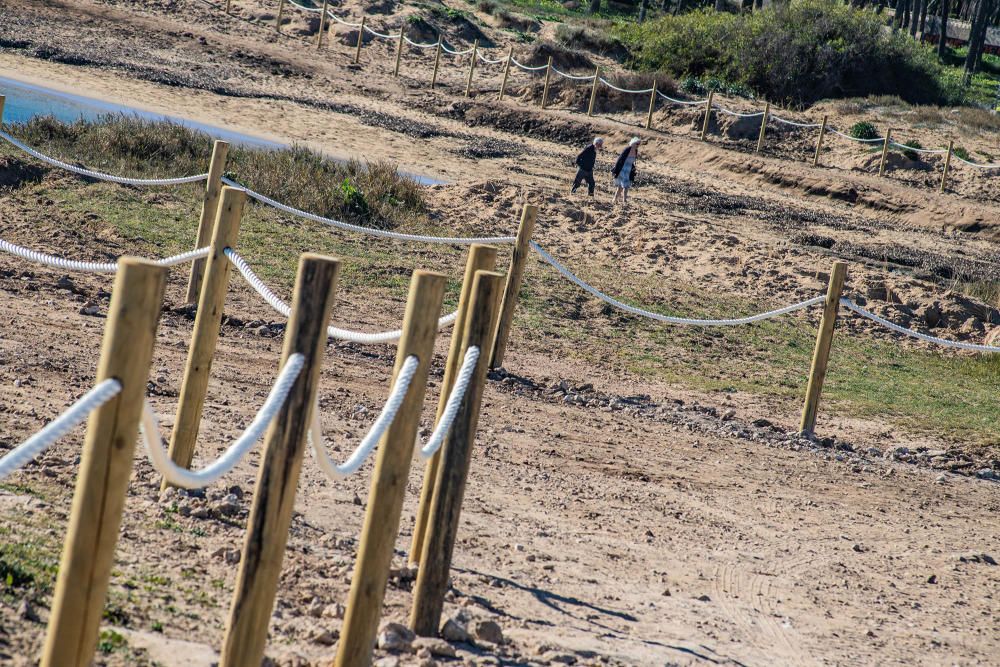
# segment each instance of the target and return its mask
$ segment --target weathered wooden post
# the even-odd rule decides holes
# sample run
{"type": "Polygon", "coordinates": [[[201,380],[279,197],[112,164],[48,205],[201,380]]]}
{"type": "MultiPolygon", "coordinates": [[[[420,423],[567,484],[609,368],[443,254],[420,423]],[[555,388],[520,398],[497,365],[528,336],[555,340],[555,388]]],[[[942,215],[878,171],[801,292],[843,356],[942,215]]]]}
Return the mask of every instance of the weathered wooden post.
{"type": "MultiPolygon", "coordinates": [[[[224,253],[226,247],[235,247],[246,197],[245,191],[224,186],[213,232],[203,288],[201,292],[192,334],[192,340],[181,385],[177,411],[169,448],[171,459],[179,466],[188,468],[192,461],[210,376],[211,367],[222,321],[225,299],[229,284],[230,262],[224,253]]],[[[169,485],[164,479],[161,489],[169,485]]]]}
{"type": "Polygon", "coordinates": [[[521,288],[526,261],[530,253],[530,243],[537,218],[538,206],[526,203],[523,208],[517,236],[507,273],[490,365],[490,369],[502,366],[512,327],[515,309],[521,288]]]}
{"type": "Polygon", "coordinates": [[[888,128],[886,132],[882,153],[879,165],[879,178],[884,175],[888,152],[891,139],[892,128],[888,128]]]}
{"type": "Polygon", "coordinates": [[[324,0],[321,13],[320,20],[317,43],[317,50],[322,48],[323,39],[327,24],[327,13],[329,0],[324,0]]]}
{"type": "Polygon", "coordinates": [[[293,511],[293,506],[307,434],[311,421],[327,338],[327,328],[340,268],[338,260],[306,253],[300,260],[280,368],[292,354],[304,354],[305,362],[287,398],[266,433],[263,458],[260,465],[220,660],[220,667],[244,667],[261,664],[293,511]]]}
{"type": "Polygon", "coordinates": [[[709,91],[709,94],[706,103],[704,119],[700,137],[700,141],[705,141],[710,121],[714,95],[714,91],[709,91]]]}
{"type": "Polygon", "coordinates": [[[224,10],[227,15],[231,13],[231,0],[226,0],[225,10],[224,10]]]}
{"type": "Polygon", "coordinates": [[[402,54],[404,46],[405,32],[404,27],[401,25],[398,42],[393,74],[394,77],[398,77],[400,68],[402,54]]]}
{"type": "Polygon", "coordinates": [[[433,70],[431,86],[432,90],[436,85],[442,48],[442,37],[439,33],[439,38],[436,46],[434,66],[433,70]]]}
{"type": "Polygon", "coordinates": [[[361,51],[363,43],[365,28],[366,16],[362,16],[358,36],[354,58],[353,61],[355,65],[359,63],[361,51]]]}
{"type": "Polygon", "coordinates": [[[545,109],[547,105],[548,94],[549,90],[553,58],[549,55],[547,63],[543,88],[543,94],[541,100],[541,109],[545,109]]]}
{"type": "Polygon", "coordinates": [[[168,269],[149,261],[133,258],[119,259],[96,378],[98,383],[110,378],[118,379],[122,387],[120,393],[90,415],[52,606],[41,665],[45,667],[86,667],[91,664],[96,647],[133,460],[134,450],[153,351],[168,269]]]}
{"type": "Polygon", "coordinates": [[[465,94],[466,99],[467,98],[471,97],[471,89],[476,61],[478,54],[478,48],[479,40],[475,39],[473,49],[471,55],[470,66],[467,83],[465,94]]]}
{"type": "Polygon", "coordinates": [[[645,127],[648,131],[652,126],[653,114],[655,110],[657,91],[658,83],[654,78],[654,85],[651,92],[645,127]]]}
{"type": "Polygon", "coordinates": [[[847,266],[845,262],[835,261],[829,279],[827,295],[817,337],[800,425],[800,431],[804,434],[811,435],[814,431],[818,412],[818,408],[827,369],[838,311],[845,280],[847,266]]]}
{"type": "Polygon", "coordinates": [[[598,85],[600,78],[600,66],[596,66],[595,71],[588,107],[588,117],[592,117],[596,99],[598,85]]]}
{"type": "Polygon", "coordinates": [[[762,117],[758,140],[755,151],[756,153],[760,153],[762,149],[765,137],[767,124],[768,122],[770,111],[770,102],[766,102],[765,110],[762,117]]]}
{"type": "MultiPolygon", "coordinates": [[[[217,216],[221,192],[223,185],[221,179],[225,171],[229,145],[228,142],[218,140],[214,142],[208,174],[195,247],[200,248],[207,246],[211,240],[217,216]]],[[[187,304],[198,303],[206,264],[206,258],[197,258],[192,263],[185,300],[187,304]]]]}
{"type": "Polygon", "coordinates": [[[3,115],[5,103],[5,96],[0,93],[0,128],[3,124],[3,115]]]}
{"type": "MultiPolygon", "coordinates": [[[[952,138],[949,142],[948,149],[944,165],[939,191],[941,193],[945,193],[946,184],[953,152],[954,145],[954,141],[952,138]]],[[[0,111],[2,111],[2,103],[0,103],[0,111]]]]}
{"type": "Polygon", "coordinates": [[[444,275],[417,270],[412,277],[402,336],[397,349],[394,377],[398,374],[408,356],[415,355],[420,362],[399,412],[379,444],[362,534],[334,667],[366,667],[370,664],[400,521],[410,466],[424,399],[446,279],[444,275]]]}
{"type": "Polygon", "coordinates": [[[822,145],[828,122],[828,115],[824,115],[822,119],[820,130],[816,145],[813,162],[813,166],[818,166],[818,162],[822,145]]]}
{"type": "MultiPolygon", "coordinates": [[[[458,371],[462,363],[462,353],[463,335],[468,319],[474,279],[478,271],[491,271],[495,268],[497,251],[494,247],[474,243],[469,250],[458,307],[458,316],[452,327],[452,336],[442,382],[438,408],[435,422],[441,418],[458,371]]],[[[416,517],[409,556],[411,564],[416,565],[420,557],[436,481],[441,452],[439,450],[426,464],[420,501],[416,517]]],[[[488,351],[483,351],[485,357],[488,351]]]]}
{"type": "MultiPolygon", "coordinates": [[[[487,372],[488,356],[484,353],[480,357],[458,414],[441,451],[443,460],[438,470],[426,537],[424,541],[415,588],[410,622],[414,631],[421,636],[433,636],[437,633],[446,592],[463,499],[487,372]]],[[[497,273],[481,271],[477,273],[473,283],[473,296],[461,353],[474,346],[487,351],[492,342],[499,298],[502,287],[502,276],[497,273]]]]}
{"type": "Polygon", "coordinates": [[[508,55],[506,61],[498,100],[502,101],[505,93],[513,58],[513,46],[509,46],[508,55]]]}
{"type": "Polygon", "coordinates": [[[280,33],[282,23],[285,0],[279,0],[279,5],[276,22],[276,31],[280,33]]]}

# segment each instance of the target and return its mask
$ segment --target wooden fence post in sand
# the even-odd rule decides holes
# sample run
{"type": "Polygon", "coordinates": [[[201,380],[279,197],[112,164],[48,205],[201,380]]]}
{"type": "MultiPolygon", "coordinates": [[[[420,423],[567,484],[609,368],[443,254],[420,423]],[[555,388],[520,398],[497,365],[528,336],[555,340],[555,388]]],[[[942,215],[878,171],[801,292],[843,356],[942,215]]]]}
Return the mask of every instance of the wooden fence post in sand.
{"type": "Polygon", "coordinates": [[[526,260],[530,252],[530,243],[537,218],[538,206],[526,203],[523,208],[517,236],[507,273],[490,365],[490,369],[502,366],[512,327],[515,309],[522,283],[526,260]]]}
{"type": "MultiPolygon", "coordinates": [[[[476,273],[480,271],[491,271],[495,268],[497,251],[494,247],[474,243],[469,250],[458,307],[458,316],[452,327],[452,336],[441,387],[439,403],[435,423],[441,418],[458,371],[462,363],[462,337],[465,329],[472,297],[472,289],[476,273]]],[[[440,449],[426,464],[420,501],[415,521],[409,557],[412,565],[417,565],[421,554],[426,526],[434,491],[441,454],[440,449]]]]}
{"type": "Polygon", "coordinates": [[[323,39],[327,24],[327,13],[329,0],[324,0],[321,13],[319,28],[317,39],[317,48],[318,50],[322,48],[323,39]]]}
{"type": "Polygon", "coordinates": [[[3,124],[3,115],[5,103],[5,96],[0,94],[0,128],[3,124]]]}
{"type": "Polygon", "coordinates": [[[277,14],[276,23],[276,31],[280,33],[284,10],[285,0],[279,0],[279,6],[277,14]]]}
{"type": "Polygon", "coordinates": [[[756,153],[760,153],[762,149],[766,133],[766,129],[770,112],[770,102],[767,102],[765,106],[765,110],[762,117],[758,140],[755,151],[756,153]]]}
{"type": "Polygon", "coordinates": [[[598,86],[600,78],[600,66],[596,66],[588,107],[588,117],[592,117],[595,104],[598,86]]]}
{"type": "Polygon", "coordinates": [[[709,94],[706,103],[704,119],[702,129],[700,135],[700,140],[705,141],[710,121],[714,95],[714,91],[709,91],[709,94]]]}
{"type": "MultiPolygon", "coordinates": [[[[214,142],[203,201],[195,248],[201,248],[207,246],[211,241],[218,210],[221,192],[223,185],[221,179],[224,173],[227,159],[229,146],[228,142],[218,140],[214,142]]],[[[196,304],[199,300],[206,263],[206,258],[197,258],[192,263],[185,300],[189,304],[196,304]]]]}
{"type": "Polygon", "coordinates": [[[508,52],[498,99],[502,101],[505,93],[513,58],[513,46],[510,46],[508,52]]]}
{"type": "Polygon", "coordinates": [[[471,54],[470,65],[466,89],[465,93],[465,97],[469,98],[471,95],[471,90],[475,66],[478,55],[478,50],[479,40],[475,39],[473,49],[471,54]]]}
{"type": "Polygon", "coordinates": [[[885,137],[879,167],[878,175],[880,177],[884,176],[885,169],[889,147],[891,139],[892,128],[888,128],[885,137]]]}
{"type": "Polygon", "coordinates": [[[118,264],[96,378],[98,383],[110,378],[116,378],[122,385],[121,393],[90,414],[70,518],[63,549],[41,665],[45,667],[86,667],[91,664],[96,648],[133,461],[134,450],[153,351],[168,269],[146,260],[124,257],[118,264]]]}
{"type": "MultiPolygon", "coordinates": [[[[235,246],[246,196],[241,189],[224,187],[211,241],[211,250],[206,267],[204,284],[200,296],[192,334],[192,340],[181,385],[177,411],[169,448],[171,459],[179,466],[188,468],[192,460],[223,314],[225,299],[229,283],[230,261],[223,252],[226,248],[235,246]]],[[[164,478],[161,489],[169,486],[164,478]]]]}
{"type": "MultiPolygon", "coordinates": [[[[437,479],[414,592],[414,598],[410,621],[412,629],[420,636],[433,636],[437,634],[450,572],[450,567],[458,529],[461,509],[473,448],[488,365],[487,354],[480,357],[458,414],[442,448],[442,463],[437,471],[437,479]]],[[[482,271],[477,273],[473,283],[473,294],[461,351],[463,356],[469,347],[477,346],[486,351],[492,342],[502,281],[501,274],[482,271]]]]}
{"type": "Polygon", "coordinates": [[[553,58],[549,55],[547,63],[543,88],[543,92],[541,102],[541,109],[545,109],[547,105],[551,77],[553,58]]]}
{"type": "Polygon", "coordinates": [[[366,16],[362,16],[359,31],[353,63],[358,64],[359,63],[361,51],[363,43],[365,28],[366,16]]]}
{"type": "Polygon", "coordinates": [[[406,359],[413,354],[420,362],[397,416],[379,444],[361,539],[334,667],[366,667],[370,664],[400,521],[415,440],[420,420],[446,279],[444,275],[416,270],[411,281],[407,310],[403,324],[403,334],[397,349],[394,377],[398,374],[406,359]]]}
{"type": "MultiPolygon", "coordinates": [[[[948,141],[949,143],[947,153],[943,169],[942,177],[939,189],[940,194],[945,192],[947,179],[954,147],[954,139],[948,141]]],[[[2,112],[2,102],[0,102],[0,112],[2,112]]]]}
{"type": "Polygon", "coordinates": [[[226,10],[224,10],[227,15],[231,13],[231,0],[226,0],[225,9],[226,10]]]}
{"type": "Polygon", "coordinates": [[[649,105],[645,127],[647,130],[652,128],[653,113],[655,111],[658,83],[654,78],[654,85],[651,92],[649,105]]]}
{"type": "Polygon", "coordinates": [[[434,66],[433,71],[431,85],[432,90],[436,86],[442,48],[442,36],[440,35],[436,46],[434,66]]]}
{"type": "Polygon", "coordinates": [[[401,25],[398,42],[393,74],[394,77],[398,77],[400,68],[402,54],[404,46],[405,32],[404,27],[401,25]]]}
{"type": "Polygon", "coordinates": [[[810,435],[814,432],[818,412],[818,408],[827,369],[838,311],[845,280],[847,266],[845,262],[835,261],[829,279],[827,295],[817,337],[800,425],[800,430],[803,434],[810,435]]]}
{"type": "Polygon", "coordinates": [[[828,115],[824,115],[822,119],[820,130],[816,145],[813,162],[813,166],[818,166],[818,162],[822,145],[828,122],[828,115]]]}
{"type": "Polygon", "coordinates": [[[284,367],[291,354],[305,355],[304,364],[284,403],[266,432],[264,452],[258,474],[220,660],[220,667],[244,667],[261,664],[293,512],[293,505],[328,335],[327,328],[336,289],[340,266],[337,260],[306,253],[300,260],[280,366],[284,367]]]}

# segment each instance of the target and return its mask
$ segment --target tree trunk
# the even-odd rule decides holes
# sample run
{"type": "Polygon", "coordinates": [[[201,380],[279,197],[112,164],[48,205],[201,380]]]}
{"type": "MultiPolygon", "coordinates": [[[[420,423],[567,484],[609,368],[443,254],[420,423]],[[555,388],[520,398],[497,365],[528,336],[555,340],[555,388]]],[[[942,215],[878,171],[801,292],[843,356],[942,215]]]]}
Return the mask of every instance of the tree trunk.
{"type": "Polygon", "coordinates": [[[715,11],[720,12],[725,11],[727,4],[726,0],[716,0],[714,5],[715,11]]]}
{"type": "Polygon", "coordinates": [[[916,38],[917,31],[919,26],[919,20],[921,9],[921,3],[927,0],[912,0],[912,7],[910,19],[909,30],[911,37],[916,38]]]}
{"type": "Polygon", "coordinates": [[[601,0],[591,0],[590,3],[588,13],[593,15],[599,13],[601,4],[601,0]]]}
{"type": "Polygon", "coordinates": [[[926,29],[926,23],[930,0],[922,0],[919,24],[920,41],[923,42],[926,29]]]}
{"type": "MultiPolygon", "coordinates": [[[[978,49],[980,28],[985,26],[986,18],[988,11],[987,0],[978,0],[974,14],[974,18],[970,29],[968,47],[968,52],[964,69],[964,79],[967,85],[971,80],[971,78],[977,67],[978,63],[979,47],[978,49]]],[[[983,33],[985,37],[985,31],[983,33]]]]}
{"type": "Polygon", "coordinates": [[[649,0],[641,0],[638,22],[642,23],[645,21],[648,8],[649,0]]]}
{"type": "Polygon", "coordinates": [[[941,0],[940,29],[939,39],[937,49],[939,58],[944,59],[947,52],[947,25],[949,16],[950,4],[950,0],[941,0]]]}

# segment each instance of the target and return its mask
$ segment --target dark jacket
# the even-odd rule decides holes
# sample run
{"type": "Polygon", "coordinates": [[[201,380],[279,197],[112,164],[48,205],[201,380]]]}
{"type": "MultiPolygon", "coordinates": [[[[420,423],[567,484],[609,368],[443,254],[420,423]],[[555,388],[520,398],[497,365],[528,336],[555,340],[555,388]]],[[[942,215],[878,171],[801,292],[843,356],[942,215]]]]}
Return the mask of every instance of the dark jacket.
{"type": "Polygon", "coordinates": [[[576,165],[581,169],[585,171],[593,171],[596,162],[597,154],[596,147],[592,144],[583,149],[584,150],[576,157],[576,165]]]}
{"type": "MultiPolygon", "coordinates": [[[[614,177],[618,178],[624,166],[626,160],[631,149],[631,147],[626,147],[620,155],[611,171],[614,177]]],[[[634,162],[633,160],[631,172],[629,179],[630,181],[635,182],[637,175],[636,163],[638,159],[638,154],[634,162]]]]}

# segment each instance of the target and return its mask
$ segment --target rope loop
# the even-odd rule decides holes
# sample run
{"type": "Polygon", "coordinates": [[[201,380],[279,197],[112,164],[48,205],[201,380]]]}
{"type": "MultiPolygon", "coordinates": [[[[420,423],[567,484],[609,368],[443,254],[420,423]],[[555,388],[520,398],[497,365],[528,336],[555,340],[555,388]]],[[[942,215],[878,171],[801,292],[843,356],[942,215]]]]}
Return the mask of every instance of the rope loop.
{"type": "Polygon", "coordinates": [[[443,412],[429,440],[420,450],[420,457],[427,459],[434,455],[442,445],[454,422],[466,394],[480,356],[480,347],[473,346],[468,348],[443,412]]]}

